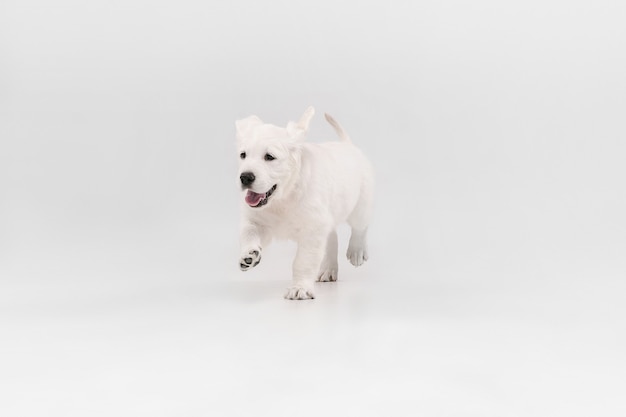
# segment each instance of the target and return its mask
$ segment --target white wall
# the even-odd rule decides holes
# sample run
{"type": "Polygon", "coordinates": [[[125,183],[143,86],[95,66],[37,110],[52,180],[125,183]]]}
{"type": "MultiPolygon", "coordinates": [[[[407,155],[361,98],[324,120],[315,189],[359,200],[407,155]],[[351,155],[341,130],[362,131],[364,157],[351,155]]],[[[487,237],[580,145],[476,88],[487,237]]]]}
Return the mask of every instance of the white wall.
{"type": "Polygon", "coordinates": [[[620,282],[626,271],[625,143],[626,5],[617,2],[539,1],[508,3],[492,1],[290,2],[159,2],[134,0],[98,2],[66,1],[4,1],[0,10],[0,275],[7,288],[77,283],[144,282],[177,279],[197,281],[238,279],[235,256],[238,209],[233,131],[234,119],[253,113],[279,125],[297,117],[309,103],[319,110],[311,132],[312,141],[334,137],[319,115],[325,111],[335,115],[372,159],[378,172],[377,217],[372,227],[373,270],[389,279],[503,284],[543,279],[620,282]]]}

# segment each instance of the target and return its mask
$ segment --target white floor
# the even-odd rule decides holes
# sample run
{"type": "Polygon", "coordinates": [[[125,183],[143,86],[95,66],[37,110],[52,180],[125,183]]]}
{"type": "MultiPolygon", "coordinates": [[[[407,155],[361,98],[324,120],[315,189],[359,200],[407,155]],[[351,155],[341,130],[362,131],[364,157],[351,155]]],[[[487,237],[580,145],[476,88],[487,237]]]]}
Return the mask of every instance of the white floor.
{"type": "Polygon", "coordinates": [[[624,285],[618,280],[604,280],[589,288],[578,281],[569,286],[547,282],[540,286],[519,280],[517,285],[448,284],[416,277],[414,281],[386,280],[373,262],[357,271],[343,262],[341,282],[318,284],[316,300],[299,302],[284,301],[281,294],[288,281],[270,278],[271,268],[284,262],[278,249],[267,267],[244,275],[233,269],[221,280],[205,281],[165,275],[152,284],[127,276],[124,281],[80,280],[40,282],[35,286],[6,286],[1,303],[0,416],[218,416],[357,415],[388,416],[411,415],[444,416],[625,416],[625,310],[623,303],[624,285]]]}

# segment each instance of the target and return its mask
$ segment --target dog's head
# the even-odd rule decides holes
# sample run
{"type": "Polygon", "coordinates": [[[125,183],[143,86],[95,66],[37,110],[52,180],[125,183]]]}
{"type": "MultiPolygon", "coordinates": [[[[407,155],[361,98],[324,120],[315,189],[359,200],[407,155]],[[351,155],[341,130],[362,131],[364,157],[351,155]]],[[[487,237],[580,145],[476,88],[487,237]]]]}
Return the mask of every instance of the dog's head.
{"type": "Polygon", "coordinates": [[[259,209],[284,196],[292,188],[300,166],[300,143],[304,140],[310,121],[314,114],[314,107],[309,107],[304,113],[298,122],[289,122],[285,128],[280,127],[265,123],[255,115],[236,121],[237,142],[239,158],[239,179],[244,199],[248,206],[259,209]]]}

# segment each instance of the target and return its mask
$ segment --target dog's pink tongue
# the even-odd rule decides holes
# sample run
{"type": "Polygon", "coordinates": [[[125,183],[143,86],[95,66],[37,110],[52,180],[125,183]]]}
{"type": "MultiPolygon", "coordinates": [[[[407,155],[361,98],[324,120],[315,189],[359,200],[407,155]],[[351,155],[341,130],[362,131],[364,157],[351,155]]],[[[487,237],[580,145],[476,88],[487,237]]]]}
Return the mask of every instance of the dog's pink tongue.
{"type": "Polygon", "coordinates": [[[250,206],[257,206],[264,196],[264,194],[259,194],[254,192],[250,190],[249,189],[246,195],[245,200],[250,206]]]}

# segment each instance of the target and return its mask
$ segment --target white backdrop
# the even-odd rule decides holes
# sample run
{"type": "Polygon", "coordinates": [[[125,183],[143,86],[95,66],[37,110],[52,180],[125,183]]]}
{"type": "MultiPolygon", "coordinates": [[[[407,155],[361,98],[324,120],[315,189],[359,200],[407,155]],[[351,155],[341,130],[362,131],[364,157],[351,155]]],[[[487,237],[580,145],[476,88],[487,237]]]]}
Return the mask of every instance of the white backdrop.
{"type": "MultiPolygon", "coordinates": [[[[233,120],[253,113],[277,125],[296,119],[309,104],[317,108],[310,140],[335,140],[320,114],[331,113],[373,161],[377,174],[377,211],[371,230],[371,261],[362,272],[340,265],[347,282],[377,282],[382,310],[395,308],[396,316],[380,323],[457,311],[461,318],[467,310],[495,319],[514,304],[518,316],[554,323],[547,335],[567,325],[575,343],[588,343],[565,368],[582,360],[586,383],[568,391],[548,409],[596,386],[588,407],[604,398],[604,415],[618,410],[614,376],[625,368],[624,299],[626,268],[626,123],[626,5],[609,1],[392,1],[388,2],[186,1],[4,1],[0,7],[0,318],[9,330],[4,359],[22,353],[3,383],[14,387],[34,341],[18,337],[28,328],[47,329],[42,317],[57,316],[57,324],[83,314],[102,297],[134,305],[136,296],[165,288],[166,293],[192,288],[208,297],[198,303],[216,303],[212,285],[225,297],[243,290],[249,303],[257,299],[253,290],[266,281],[279,283],[260,298],[282,304],[281,289],[288,281],[292,245],[279,242],[264,258],[264,269],[243,276],[237,269],[238,192],[233,120]],[[405,297],[399,308],[394,299],[400,292],[405,297]],[[602,356],[606,362],[584,362],[602,356]]],[[[11,403],[11,416],[23,409],[19,402],[11,403]]],[[[55,339],[60,350],[71,343],[61,337],[55,339]]],[[[53,361],[40,351],[41,365],[53,361]]],[[[42,377],[34,370],[30,382],[42,377]]]]}

